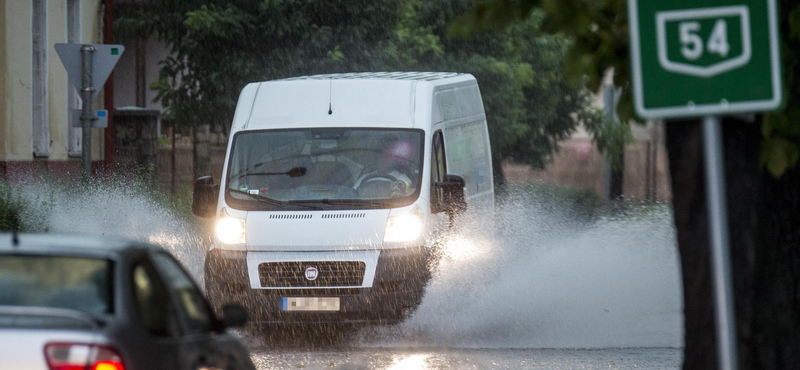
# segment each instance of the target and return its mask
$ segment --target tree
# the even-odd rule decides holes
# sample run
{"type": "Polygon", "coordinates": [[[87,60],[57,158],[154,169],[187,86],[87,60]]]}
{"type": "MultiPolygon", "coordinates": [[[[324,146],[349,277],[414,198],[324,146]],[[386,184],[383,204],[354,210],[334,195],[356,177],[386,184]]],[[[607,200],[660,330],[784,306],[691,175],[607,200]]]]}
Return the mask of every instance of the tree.
{"type": "Polygon", "coordinates": [[[195,127],[195,176],[208,174],[207,161],[210,151],[207,145],[200,145],[197,128],[212,126],[227,130],[232,119],[239,93],[244,85],[251,82],[312,73],[322,73],[344,70],[360,71],[374,69],[381,65],[382,56],[373,53],[383,49],[382,44],[393,36],[392,29],[374,20],[382,18],[389,24],[395,24],[401,13],[399,0],[327,3],[299,0],[278,1],[226,0],[150,0],[135,17],[120,18],[115,25],[119,35],[144,39],[154,33],[170,46],[171,56],[161,62],[160,78],[151,85],[165,109],[164,116],[183,126],[195,127]]]}
{"type": "Polygon", "coordinates": [[[432,33],[443,42],[444,56],[433,60],[422,60],[419,67],[430,70],[453,70],[471,72],[480,82],[491,135],[496,185],[503,186],[502,162],[507,159],[541,169],[552,153],[558,150],[558,143],[571,135],[579,124],[583,124],[591,133],[600,150],[617,156],[632,137],[626,125],[604,118],[600,112],[591,106],[589,94],[582,79],[569,81],[565,61],[572,41],[560,35],[552,35],[542,32],[542,14],[534,12],[520,19],[518,23],[506,28],[478,34],[460,34],[451,32],[451,25],[459,15],[468,10],[475,4],[472,0],[455,1],[430,1],[419,6],[419,23],[430,27],[432,33]]]}
{"type": "MultiPolygon", "coordinates": [[[[780,0],[780,27],[785,96],[785,107],[780,111],[757,116],[755,125],[738,118],[726,118],[723,127],[729,227],[733,268],[739,361],[741,369],[779,369],[800,367],[800,226],[800,169],[797,165],[800,142],[800,126],[796,117],[800,116],[800,42],[800,5],[796,1],[780,0]]],[[[715,343],[706,203],[703,172],[702,135],[699,120],[676,120],[667,123],[667,138],[673,193],[673,202],[684,285],[685,325],[685,346],[684,369],[711,369],[717,366],[715,343]]],[[[592,1],[588,0],[491,0],[481,3],[462,16],[454,27],[454,32],[473,32],[501,28],[519,21],[536,9],[543,9],[547,16],[544,22],[548,30],[574,36],[577,47],[569,53],[572,76],[588,75],[590,81],[597,81],[608,66],[615,68],[619,85],[629,86],[628,41],[625,1],[621,0],[592,1]]],[[[628,90],[627,104],[621,104],[621,117],[633,117],[628,90]]]]}
{"type": "Polygon", "coordinates": [[[540,31],[542,16],[534,13],[508,29],[485,33],[470,39],[448,37],[448,25],[473,5],[472,0],[449,1],[389,0],[367,1],[245,0],[154,0],[137,16],[119,19],[115,25],[118,34],[142,38],[154,32],[171,47],[172,56],[163,62],[159,81],[153,84],[168,116],[185,125],[214,124],[227,126],[232,117],[239,91],[248,82],[320,73],[401,70],[457,71],[471,73],[477,77],[483,95],[490,127],[497,182],[503,183],[501,163],[505,158],[542,168],[560,140],[569,136],[581,121],[591,128],[603,124],[600,113],[591,107],[587,92],[580,83],[568,83],[564,60],[570,42],[562,36],[545,34],[540,31]]]}

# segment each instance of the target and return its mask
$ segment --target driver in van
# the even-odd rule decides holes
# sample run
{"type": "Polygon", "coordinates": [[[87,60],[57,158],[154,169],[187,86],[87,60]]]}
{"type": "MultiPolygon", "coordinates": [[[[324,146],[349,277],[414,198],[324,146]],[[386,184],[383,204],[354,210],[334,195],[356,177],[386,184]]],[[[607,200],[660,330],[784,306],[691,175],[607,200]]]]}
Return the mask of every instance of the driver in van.
{"type": "Polygon", "coordinates": [[[414,146],[410,141],[404,140],[397,139],[393,140],[388,140],[382,147],[387,148],[384,152],[378,159],[376,166],[359,176],[354,185],[354,188],[359,189],[368,185],[372,185],[376,182],[389,182],[389,187],[392,197],[402,196],[406,196],[413,192],[412,185],[412,181],[409,175],[409,165],[412,161],[414,146]]]}

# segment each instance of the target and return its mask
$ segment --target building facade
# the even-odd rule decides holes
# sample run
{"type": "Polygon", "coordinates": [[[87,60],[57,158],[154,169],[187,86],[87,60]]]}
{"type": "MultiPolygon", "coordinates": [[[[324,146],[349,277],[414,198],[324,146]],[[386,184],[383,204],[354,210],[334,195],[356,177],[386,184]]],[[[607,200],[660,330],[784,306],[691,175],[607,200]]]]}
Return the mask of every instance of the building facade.
{"type": "MultiPolygon", "coordinates": [[[[71,127],[70,110],[80,108],[81,104],[78,91],[68,82],[67,74],[54,48],[55,43],[103,43],[104,0],[0,0],[0,178],[10,178],[44,170],[50,172],[69,174],[79,172],[82,147],[81,129],[71,127]]],[[[104,129],[93,129],[91,146],[94,163],[102,163],[104,156],[104,129]]],[[[103,91],[93,103],[93,109],[103,109],[103,91]]]]}

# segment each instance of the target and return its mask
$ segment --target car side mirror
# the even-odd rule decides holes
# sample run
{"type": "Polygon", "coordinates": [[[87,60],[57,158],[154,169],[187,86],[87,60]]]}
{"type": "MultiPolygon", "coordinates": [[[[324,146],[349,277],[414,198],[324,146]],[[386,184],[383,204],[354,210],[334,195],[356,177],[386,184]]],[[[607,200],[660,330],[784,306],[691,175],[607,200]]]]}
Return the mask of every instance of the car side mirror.
{"type": "Polygon", "coordinates": [[[435,187],[443,189],[443,200],[442,198],[440,208],[451,215],[463,212],[467,209],[466,192],[465,188],[466,184],[464,178],[458,175],[452,174],[446,174],[443,182],[436,182],[435,187]]]}
{"type": "Polygon", "coordinates": [[[242,307],[237,305],[226,305],[223,309],[223,316],[221,321],[224,328],[229,328],[242,327],[247,323],[248,319],[248,314],[246,310],[242,307]]]}
{"type": "Polygon", "coordinates": [[[213,182],[211,176],[198,177],[194,182],[192,204],[192,212],[196,215],[200,217],[210,218],[214,216],[216,211],[217,198],[218,194],[218,187],[213,182]]]}

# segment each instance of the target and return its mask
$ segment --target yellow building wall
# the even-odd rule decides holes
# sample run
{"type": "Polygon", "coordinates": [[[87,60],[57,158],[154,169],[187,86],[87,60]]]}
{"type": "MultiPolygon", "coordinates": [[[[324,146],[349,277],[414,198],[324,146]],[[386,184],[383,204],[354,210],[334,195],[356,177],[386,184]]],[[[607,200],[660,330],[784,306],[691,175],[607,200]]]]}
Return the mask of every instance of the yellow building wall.
{"type": "Polygon", "coordinates": [[[5,88],[7,80],[6,75],[6,42],[5,40],[7,32],[5,19],[6,15],[6,7],[5,0],[0,0],[0,161],[5,160],[6,154],[6,142],[5,138],[7,134],[5,122],[5,111],[6,93],[5,88]]]}
{"type": "Polygon", "coordinates": [[[4,28],[5,56],[5,69],[6,81],[5,88],[4,121],[5,161],[33,160],[31,134],[31,82],[32,78],[31,55],[31,20],[32,3],[25,1],[5,0],[4,28]]]}
{"type": "Polygon", "coordinates": [[[68,81],[66,72],[54,48],[55,44],[67,42],[67,20],[66,1],[47,1],[47,40],[48,44],[47,51],[48,73],[48,100],[50,139],[51,139],[49,160],[68,160],[67,150],[68,138],[68,108],[67,104],[68,90],[73,88],[68,81]]]}
{"type": "MultiPolygon", "coordinates": [[[[32,51],[31,38],[32,4],[27,0],[0,0],[0,83],[0,133],[0,161],[33,161],[32,144],[31,109],[32,51]]],[[[69,82],[64,68],[54,48],[55,43],[67,42],[67,6],[65,0],[48,0],[46,20],[47,24],[47,91],[50,139],[50,155],[46,160],[68,160],[69,120],[68,101],[68,89],[73,89],[69,82]]],[[[81,0],[80,4],[81,16],[81,41],[85,43],[102,43],[102,2],[95,0],[81,0]]],[[[92,160],[102,160],[104,151],[104,129],[92,129],[92,160]]],[[[103,97],[101,93],[92,105],[96,109],[103,109],[103,97]]]]}

